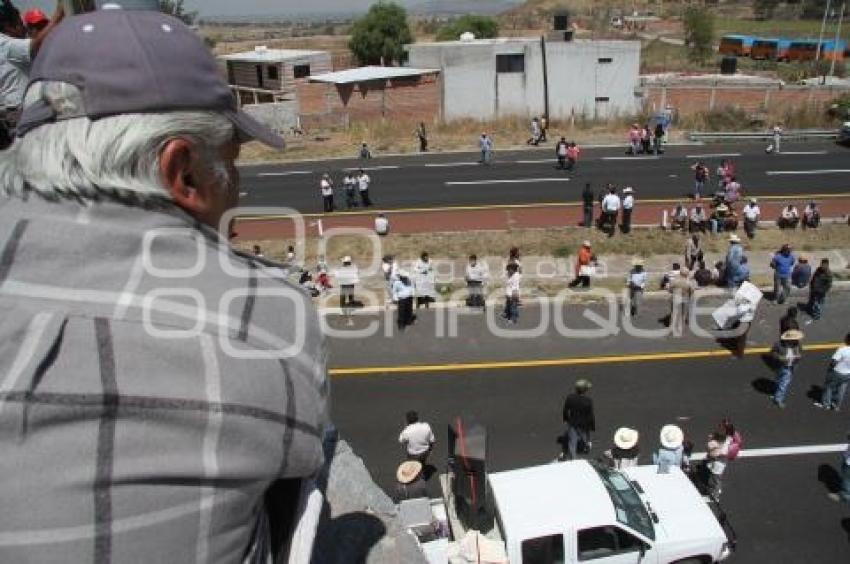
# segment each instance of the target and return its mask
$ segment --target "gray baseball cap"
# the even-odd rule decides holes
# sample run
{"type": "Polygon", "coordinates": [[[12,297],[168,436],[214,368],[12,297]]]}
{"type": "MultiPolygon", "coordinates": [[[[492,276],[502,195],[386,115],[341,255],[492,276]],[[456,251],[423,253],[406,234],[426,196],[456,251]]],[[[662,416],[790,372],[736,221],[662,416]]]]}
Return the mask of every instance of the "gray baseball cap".
{"type": "Polygon", "coordinates": [[[157,12],[110,9],[91,12],[67,18],[49,34],[32,65],[29,88],[36,88],[41,81],[55,81],[73,84],[81,90],[84,108],[80,111],[66,112],[42,101],[24,108],[17,127],[17,135],[22,136],[42,125],[60,120],[84,116],[94,119],[122,114],[180,111],[214,111],[226,116],[234,125],[242,141],[257,140],[275,148],[284,148],[283,138],[238,108],[235,97],[221,76],[215,59],[197,35],[178,19],[157,12]]]}

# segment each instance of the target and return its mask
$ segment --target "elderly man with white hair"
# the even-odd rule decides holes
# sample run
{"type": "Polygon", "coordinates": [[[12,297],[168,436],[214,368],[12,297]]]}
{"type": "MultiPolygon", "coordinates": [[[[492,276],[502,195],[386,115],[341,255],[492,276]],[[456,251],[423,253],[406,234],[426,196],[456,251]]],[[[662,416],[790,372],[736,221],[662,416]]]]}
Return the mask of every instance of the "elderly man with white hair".
{"type": "Polygon", "coordinates": [[[215,60],[192,31],[175,19],[158,13],[107,10],[71,17],[55,28],[34,62],[14,145],[0,156],[0,410],[0,500],[0,562],[267,562],[292,545],[291,561],[307,562],[315,526],[299,526],[319,511],[311,478],[322,468],[328,392],[324,345],[318,318],[307,296],[280,277],[263,259],[236,252],[229,245],[231,209],[238,203],[239,181],[235,163],[242,142],[253,138],[281,148],[283,140],[238,110],[227,84],[219,78],[215,60]]]}

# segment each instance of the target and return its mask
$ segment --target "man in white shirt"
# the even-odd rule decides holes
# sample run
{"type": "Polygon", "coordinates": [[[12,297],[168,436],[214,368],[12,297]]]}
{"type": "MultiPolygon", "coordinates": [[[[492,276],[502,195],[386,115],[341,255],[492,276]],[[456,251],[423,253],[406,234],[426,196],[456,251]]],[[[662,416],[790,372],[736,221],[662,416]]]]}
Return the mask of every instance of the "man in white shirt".
{"type": "Polygon", "coordinates": [[[334,193],[333,186],[333,182],[329,174],[325,173],[320,182],[320,190],[323,200],[323,208],[325,213],[329,213],[334,211],[334,203],[333,199],[334,193]]]}
{"type": "Polygon", "coordinates": [[[629,292],[629,314],[633,317],[637,314],[641,299],[647,283],[647,274],[644,269],[644,260],[638,258],[633,260],[633,267],[627,276],[627,285],[629,292]]]}
{"type": "Polygon", "coordinates": [[[372,204],[369,194],[369,189],[371,180],[368,174],[362,169],[360,169],[357,180],[361,200],[364,207],[370,207],[372,204]]]}
{"type": "Polygon", "coordinates": [[[753,239],[755,235],[755,231],[757,227],[760,216],[760,208],[758,205],[756,198],[750,198],[749,202],[742,210],[742,214],[744,218],[744,229],[746,234],[749,239],[753,239]]]}
{"type": "Polygon", "coordinates": [[[601,228],[608,231],[609,237],[612,237],[616,228],[616,222],[618,213],[621,206],[621,202],[619,197],[616,193],[616,188],[611,185],[607,195],[603,198],[601,206],[602,210],[602,214],[601,228]]]}
{"type": "Polygon", "coordinates": [[[631,220],[634,204],[633,187],[628,186],[623,189],[623,195],[622,206],[623,210],[622,215],[622,232],[625,234],[629,234],[631,227],[631,220]]]}
{"type": "Polygon", "coordinates": [[[815,402],[815,406],[819,407],[839,411],[842,405],[847,388],[850,383],[850,332],[845,337],[843,346],[839,347],[831,358],[820,402],[815,402]]]}
{"type": "Polygon", "coordinates": [[[11,144],[13,131],[17,123],[18,111],[23,99],[24,92],[29,82],[30,65],[47,35],[64,17],[63,1],[58,1],[56,10],[50,23],[27,39],[27,32],[18,10],[9,2],[0,3],[0,123],[0,150],[11,144]]]}
{"type": "Polygon", "coordinates": [[[429,423],[419,421],[418,413],[415,411],[408,411],[406,415],[407,426],[401,432],[399,438],[399,443],[403,446],[407,458],[413,460],[419,460],[424,466],[435,442],[435,437],[429,423]]]}
{"type": "Polygon", "coordinates": [[[335,271],[336,282],[340,289],[340,306],[349,326],[354,324],[351,315],[354,306],[354,286],[360,282],[358,268],[353,264],[350,256],[345,256],[342,260],[342,266],[335,271]]]}
{"type": "Polygon", "coordinates": [[[469,293],[467,300],[467,305],[471,307],[476,307],[485,308],[485,301],[483,293],[483,288],[489,277],[489,268],[485,262],[479,262],[477,256],[474,254],[469,256],[469,261],[466,268],[466,280],[469,293]]]}
{"type": "Polygon", "coordinates": [[[380,236],[386,236],[389,231],[389,221],[383,213],[379,213],[376,218],[374,222],[376,234],[380,236]]]}

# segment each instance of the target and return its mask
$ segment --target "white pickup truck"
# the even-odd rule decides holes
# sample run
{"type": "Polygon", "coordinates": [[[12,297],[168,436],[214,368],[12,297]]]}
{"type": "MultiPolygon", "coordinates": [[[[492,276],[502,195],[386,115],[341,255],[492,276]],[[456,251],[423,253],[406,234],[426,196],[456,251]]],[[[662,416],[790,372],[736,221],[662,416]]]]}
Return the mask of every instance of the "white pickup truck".
{"type": "MultiPolygon", "coordinates": [[[[490,474],[488,478],[495,516],[495,528],[486,537],[503,542],[506,558],[493,560],[518,564],[555,564],[589,562],[596,564],[702,564],[722,561],[730,555],[734,547],[734,534],[719,506],[706,502],[689,479],[678,467],[660,473],[658,466],[640,466],[618,471],[595,462],[573,461],[556,463],[490,474]]],[[[466,534],[456,519],[452,519],[453,537],[458,538],[466,534]]]]}

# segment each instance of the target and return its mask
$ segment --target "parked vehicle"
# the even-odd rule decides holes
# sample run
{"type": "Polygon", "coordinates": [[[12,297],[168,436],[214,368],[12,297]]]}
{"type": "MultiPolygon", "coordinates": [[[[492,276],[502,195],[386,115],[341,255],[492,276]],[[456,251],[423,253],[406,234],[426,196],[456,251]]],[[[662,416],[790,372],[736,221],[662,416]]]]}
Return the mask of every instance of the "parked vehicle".
{"type": "MultiPolygon", "coordinates": [[[[726,559],[734,549],[735,535],[719,505],[713,501],[706,502],[694,485],[679,467],[669,467],[663,471],[657,466],[638,466],[618,471],[598,462],[575,460],[488,474],[488,484],[492,497],[495,527],[486,537],[504,548],[504,555],[493,561],[515,564],[546,562],[575,564],[589,560],[609,564],[637,563],[654,564],[713,563],[726,559]]],[[[457,540],[469,534],[458,519],[451,519],[453,511],[449,508],[453,538],[457,540]]]]}
{"type": "MultiPolygon", "coordinates": [[[[789,47],[787,59],[791,61],[813,61],[816,59],[818,50],[818,40],[798,40],[792,42],[789,47]]],[[[821,42],[821,46],[820,59],[828,61],[834,60],[839,61],[844,61],[844,54],[846,47],[846,42],[830,40],[821,42]]]]}
{"type": "Polygon", "coordinates": [[[751,52],[751,58],[755,60],[772,60],[782,62],[788,62],[788,51],[791,44],[791,40],[775,38],[759,38],[754,40],[751,52]]]}
{"type": "Polygon", "coordinates": [[[744,57],[749,57],[756,37],[745,35],[731,34],[722,36],[718,50],[720,54],[744,57]]]}
{"type": "Polygon", "coordinates": [[[837,141],[841,144],[850,145],[850,121],[845,121],[842,125],[839,130],[837,141]]]}

